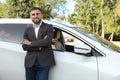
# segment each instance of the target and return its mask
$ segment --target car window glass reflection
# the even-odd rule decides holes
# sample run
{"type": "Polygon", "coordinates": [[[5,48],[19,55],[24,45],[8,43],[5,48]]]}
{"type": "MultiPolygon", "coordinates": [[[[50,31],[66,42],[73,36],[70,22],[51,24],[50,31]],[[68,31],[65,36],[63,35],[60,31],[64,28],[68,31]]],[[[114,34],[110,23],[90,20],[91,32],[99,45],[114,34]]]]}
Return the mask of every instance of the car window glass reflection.
{"type": "MultiPolygon", "coordinates": [[[[58,29],[54,29],[54,36],[52,40],[52,49],[62,51],[64,51],[76,53],[75,49],[80,48],[82,49],[78,50],[81,52],[79,53],[84,53],[85,51],[83,50],[88,49],[88,46],[86,45],[80,40],[76,38],[70,34],[67,33],[58,29]]],[[[90,50],[91,50],[90,46],[89,49],[90,50]]]]}
{"type": "Polygon", "coordinates": [[[15,43],[20,43],[20,42],[22,39],[23,33],[25,29],[27,26],[27,24],[0,24],[0,40],[3,41],[15,43]]]}

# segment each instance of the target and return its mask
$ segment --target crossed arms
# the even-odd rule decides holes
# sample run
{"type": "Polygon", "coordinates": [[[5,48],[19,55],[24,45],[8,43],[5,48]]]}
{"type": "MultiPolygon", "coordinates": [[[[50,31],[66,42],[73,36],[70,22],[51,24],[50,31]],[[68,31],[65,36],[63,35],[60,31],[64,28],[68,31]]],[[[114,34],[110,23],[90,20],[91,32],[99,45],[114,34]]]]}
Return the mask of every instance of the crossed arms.
{"type": "Polygon", "coordinates": [[[41,48],[50,46],[52,42],[53,34],[53,28],[51,27],[49,27],[46,34],[43,39],[38,40],[34,41],[30,41],[27,37],[26,34],[29,34],[25,32],[24,34],[24,38],[22,42],[21,41],[23,49],[28,51],[32,51],[41,50],[41,48]]]}

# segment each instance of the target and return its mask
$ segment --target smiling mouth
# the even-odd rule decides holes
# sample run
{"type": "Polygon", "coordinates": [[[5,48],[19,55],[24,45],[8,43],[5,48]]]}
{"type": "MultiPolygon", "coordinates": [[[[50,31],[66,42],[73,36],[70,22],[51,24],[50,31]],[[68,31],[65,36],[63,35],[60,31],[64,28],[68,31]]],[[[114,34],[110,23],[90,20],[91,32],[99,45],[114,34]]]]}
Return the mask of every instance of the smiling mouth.
{"type": "Polygon", "coordinates": [[[34,20],[39,20],[39,18],[35,18],[34,20]]]}

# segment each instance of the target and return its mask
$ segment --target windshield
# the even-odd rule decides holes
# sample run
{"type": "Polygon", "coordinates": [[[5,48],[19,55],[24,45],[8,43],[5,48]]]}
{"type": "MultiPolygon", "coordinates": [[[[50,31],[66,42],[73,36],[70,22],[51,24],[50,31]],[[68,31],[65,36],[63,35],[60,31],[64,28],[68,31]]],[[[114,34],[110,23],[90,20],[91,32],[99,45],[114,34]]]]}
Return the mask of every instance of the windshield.
{"type": "Polygon", "coordinates": [[[120,47],[117,46],[111,42],[99,36],[100,35],[93,34],[84,30],[79,27],[70,27],[73,28],[75,30],[76,30],[82,34],[88,37],[93,40],[98,42],[102,44],[100,45],[102,45],[107,48],[111,50],[111,49],[115,51],[120,52],[120,47]]]}

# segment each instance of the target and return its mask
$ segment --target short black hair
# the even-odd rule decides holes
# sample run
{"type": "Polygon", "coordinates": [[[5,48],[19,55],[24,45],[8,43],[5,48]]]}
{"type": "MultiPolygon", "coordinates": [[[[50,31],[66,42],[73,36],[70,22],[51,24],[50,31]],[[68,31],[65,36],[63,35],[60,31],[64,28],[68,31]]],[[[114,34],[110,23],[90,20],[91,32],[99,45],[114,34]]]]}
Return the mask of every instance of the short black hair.
{"type": "Polygon", "coordinates": [[[32,7],[29,12],[30,12],[34,10],[39,10],[42,14],[42,10],[38,7],[32,7]]]}

